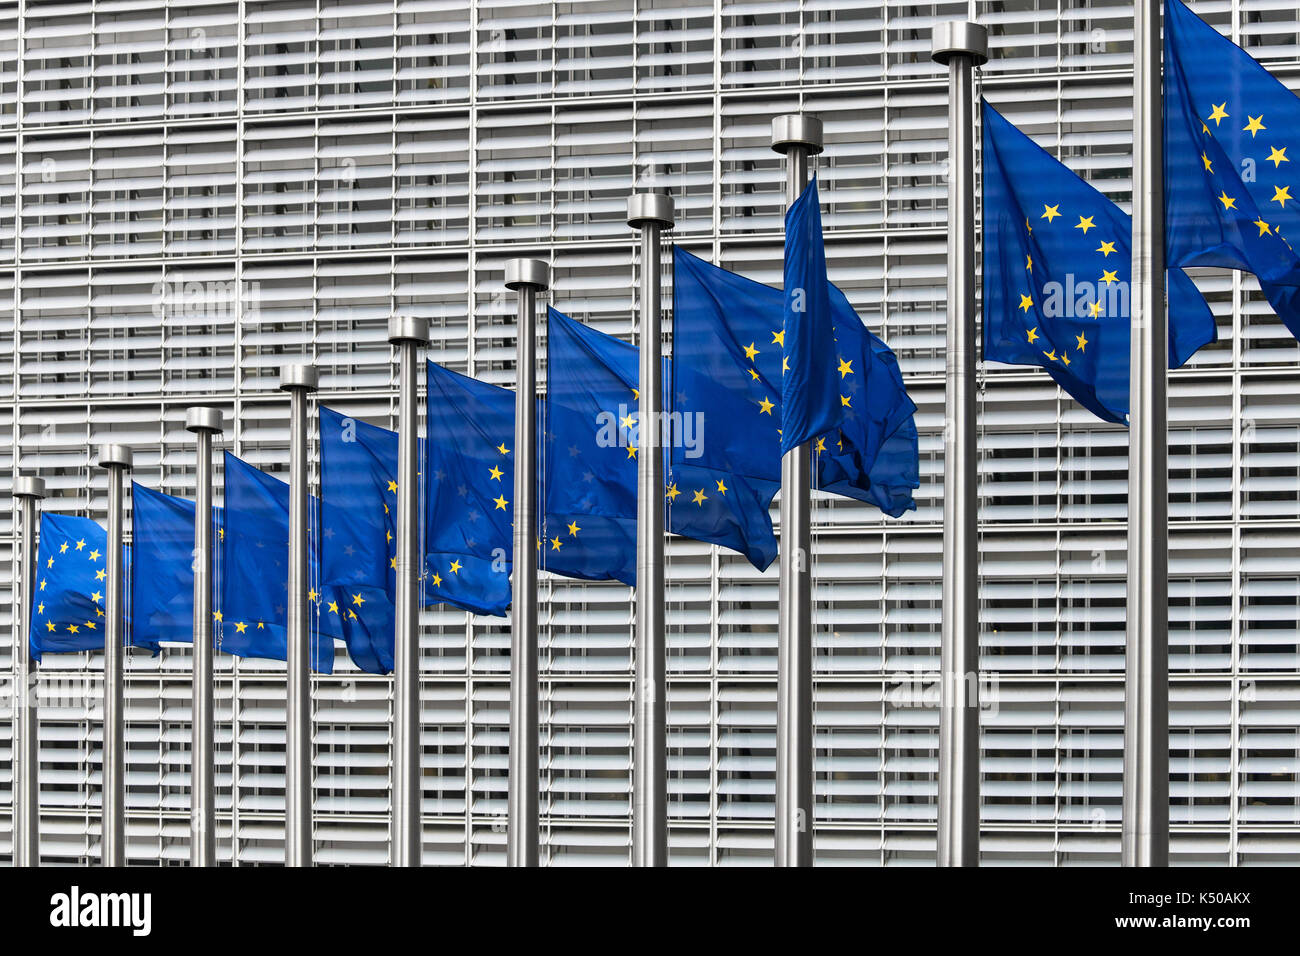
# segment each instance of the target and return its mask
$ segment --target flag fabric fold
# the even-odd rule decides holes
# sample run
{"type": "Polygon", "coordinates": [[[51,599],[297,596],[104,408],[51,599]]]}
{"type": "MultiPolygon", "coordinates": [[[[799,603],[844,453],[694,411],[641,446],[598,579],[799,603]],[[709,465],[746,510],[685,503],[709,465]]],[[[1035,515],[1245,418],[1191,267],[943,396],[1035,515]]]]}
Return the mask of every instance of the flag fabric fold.
{"type": "MultiPolygon", "coordinates": [[[[780,485],[783,344],[785,293],[709,263],[680,248],[674,249],[672,394],[675,408],[730,409],[726,414],[716,415],[691,461],[684,446],[672,448],[672,465],[693,464],[780,485]]],[[[914,420],[915,406],[907,394],[895,355],[864,326],[841,291],[827,282],[826,294],[832,321],[831,348],[821,355],[817,373],[835,388],[836,425],[812,440],[817,488],[866,502],[895,517],[915,507],[911,491],[919,485],[918,439],[914,420]]]]}
{"type": "MultiPolygon", "coordinates": [[[[222,549],[221,609],[218,613],[219,649],[239,656],[283,660],[287,658],[287,584],[290,490],[288,484],[263,472],[228,452],[224,456],[225,498],[222,549]]],[[[334,655],[333,638],[340,635],[324,632],[319,624],[309,627],[309,660],[314,671],[332,673],[334,655]]],[[[317,580],[315,536],[309,533],[309,580],[317,580]]],[[[316,620],[321,595],[313,588],[309,593],[309,616],[316,620]]]]}
{"type": "Polygon", "coordinates": [[[398,434],[322,406],[319,411],[322,468],[320,611],[323,631],[327,621],[335,624],[353,662],[364,672],[382,674],[393,670],[395,613],[398,434]]]}
{"type": "Polygon", "coordinates": [[[1254,273],[1267,300],[1294,337],[1300,338],[1300,260],[1288,237],[1300,234],[1300,183],[1293,162],[1300,162],[1300,99],[1241,48],[1196,16],[1179,0],[1167,0],[1164,40],[1164,104],[1166,220],[1166,248],[1169,267],[1210,266],[1254,273]]]}
{"type": "Polygon", "coordinates": [[[428,361],[427,366],[427,434],[425,446],[424,563],[426,600],[445,602],[478,614],[506,616],[509,607],[512,546],[515,392],[478,381],[428,361]]]}
{"type": "MultiPolygon", "coordinates": [[[[1128,417],[1130,345],[1131,216],[1037,145],[986,102],[983,106],[983,348],[985,360],[1044,368],[1064,391],[1102,420],[1123,424],[1128,417]]],[[[1182,366],[1199,348],[1216,340],[1217,331],[1211,312],[1192,282],[1179,268],[1168,272],[1169,367],[1182,366]]]]}
{"type": "MultiPolygon", "coordinates": [[[[176,642],[193,643],[194,573],[198,557],[194,550],[195,502],[163,493],[132,482],[134,557],[131,597],[133,642],[138,643],[176,642]]],[[[219,566],[222,519],[221,509],[213,508],[214,570],[212,584],[214,613],[220,610],[219,566]]]]}
{"type": "MultiPolygon", "coordinates": [[[[43,511],[40,518],[36,576],[32,592],[29,645],[32,658],[39,662],[45,652],[62,653],[101,649],[104,645],[105,615],[108,588],[106,553],[108,547],[106,530],[92,519],[43,511]]],[[[123,597],[130,600],[130,548],[124,547],[123,571],[126,579],[123,583],[123,597]]],[[[143,641],[139,645],[158,652],[157,642],[143,641]]],[[[128,613],[124,630],[127,640],[131,638],[130,617],[128,613]]]]}
{"type": "Polygon", "coordinates": [[[825,357],[835,353],[835,331],[828,286],[817,179],[815,175],[796,201],[788,208],[785,219],[783,324],[780,333],[773,338],[783,352],[781,420],[781,450],[783,454],[830,431],[841,419],[840,391],[825,365],[825,357]]]}

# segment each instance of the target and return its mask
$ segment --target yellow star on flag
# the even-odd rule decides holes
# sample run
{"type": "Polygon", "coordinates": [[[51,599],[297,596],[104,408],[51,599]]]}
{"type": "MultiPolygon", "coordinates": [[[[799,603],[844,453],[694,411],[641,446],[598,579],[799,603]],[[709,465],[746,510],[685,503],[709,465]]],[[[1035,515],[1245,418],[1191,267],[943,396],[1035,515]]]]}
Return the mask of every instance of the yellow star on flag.
{"type": "Polygon", "coordinates": [[[1279,168],[1282,162],[1290,162],[1289,158],[1285,155],[1287,147],[1278,148],[1274,147],[1270,147],[1270,156],[1264,160],[1274,162],[1275,168],[1279,168]]]}
{"type": "Polygon", "coordinates": [[[752,361],[759,352],[753,341],[749,345],[744,347],[744,350],[748,359],[752,361]]]}
{"type": "Polygon", "coordinates": [[[853,374],[853,370],[851,366],[851,360],[845,360],[841,358],[839,362],[838,371],[840,372],[842,379],[849,374],[853,374]]]}
{"type": "Polygon", "coordinates": [[[496,506],[496,510],[506,510],[508,502],[503,495],[493,499],[496,506]]]}
{"type": "Polygon", "coordinates": [[[1032,297],[1021,293],[1020,300],[1020,307],[1022,311],[1027,313],[1030,308],[1033,304],[1032,297]]]}
{"type": "Polygon", "coordinates": [[[1226,100],[1223,104],[1213,105],[1212,114],[1207,118],[1207,122],[1211,120],[1215,121],[1217,127],[1224,118],[1228,118],[1229,114],[1226,111],[1226,100]]]}
{"type": "Polygon", "coordinates": [[[1225,210],[1235,207],[1236,198],[1230,197],[1226,194],[1226,190],[1223,190],[1218,198],[1223,205],[1225,210]]]}
{"type": "Polygon", "coordinates": [[[1279,203],[1284,209],[1286,201],[1293,198],[1289,193],[1289,186],[1275,187],[1275,193],[1271,200],[1279,203]]]}
{"type": "Polygon", "coordinates": [[[693,503],[702,506],[703,502],[709,497],[704,493],[703,489],[699,489],[694,492],[694,499],[693,503]]]}
{"type": "Polygon", "coordinates": [[[1055,205],[1050,205],[1044,204],[1044,213],[1039,217],[1047,219],[1049,223],[1053,221],[1053,219],[1061,215],[1059,211],[1059,204],[1055,205]]]}
{"type": "Polygon", "coordinates": [[[1082,230],[1085,235],[1090,228],[1095,228],[1095,225],[1091,216],[1087,217],[1081,216],[1079,218],[1079,222],[1074,228],[1082,230]]]}
{"type": "Polygon", "coordinates": [[[1262,122],[1262,113],[1261,116],[1255,117],[1248,116],[1248,124],[1241,130],[1252,134],[1252,139],[1256,136],[1257,132],[1266,129],[1262,122]]]}

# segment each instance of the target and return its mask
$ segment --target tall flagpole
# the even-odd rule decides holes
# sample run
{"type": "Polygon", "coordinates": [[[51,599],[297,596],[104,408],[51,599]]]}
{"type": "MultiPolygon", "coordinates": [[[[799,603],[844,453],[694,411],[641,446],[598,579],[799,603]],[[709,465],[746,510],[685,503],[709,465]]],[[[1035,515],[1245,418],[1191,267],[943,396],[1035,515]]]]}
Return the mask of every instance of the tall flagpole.
{"type": "MultiPolygon", "coordinates": [[[[810,531],[811,519],[810,485],[812,480],[810,445],[806,442],[782,456],[780,514],[781,518],[777,695],[775,865],[782,867],[813,866],[814,799],[813,658],[810,531]]],[[[773,118],[771,147],[786,156],[786,205],[793,204],[808,184],[810,157],[823,151],[823,126],[819,119],[801,114],[786,114],[773,118]]]]}
{"type": "Polygon", "coordinates": [[[45,484],[39,477],[16,476],[13,481],[13,497],[17,499],[20,518],[20,533],[13,563],[13,594],[12,605],[14,646],[13,651],[16,667],[13,738],[14,759],[13,790],[14,798],[13,825],[14,865],[20,867],[39,865],[39,715],[29,643],[30,611],[32,584],[36,575],[35,526],[37,500],[45,498],[45,484]]]}
{"type": "Polygon", "coordinates": [[[418,417],[418,349],[429,340],[427,320],[412,316],[396,316],[389,319],[388,340],[399,350],[399,455],[397,480],[394,705],[394,776],[392,796],[392,866],[417,867],[422,864],[422,809],[419,622],[420,592],[418,417]]]}
{"type": "Polygon", "coordinates": [[[191,830],[190,859],[192,866],[216,866],[213,699],[213,609],[212,605],[213,551],[212,514],[213,480],[212,449],[214,435],[222,431],[222,411],[211,407],[192,407],[187,410],[186,429],[196,435],[196,503],[193,560],[194,564],[192,671],[191,830]]]}
{"type": "Polygon", "coordinates": [[[285,866],[303,867],[312,865],[313,848],[309,618],[308,424],[307,407],[309,394],[318,389],[319,373],[313,365],[286,365],[281,371],[280,389],[290,393],[290,455],[289,546],[287,580],[287,674],[285,808],[285,866]]]}
{"type": "Polygon", "coordinates": [[[118,444],[106,444],[98,447],[97,464],[108,471],[107,507],[108,516],[106,565],[107,583],[103,690],[102,825],[101,865],[107,867],[125,866],[125,820],[123,659],[124,655],[123,478],[134,462],[131,448],[118,444]]]}
{"type": "Polygon", "coordinates": [[[668,866],[666,643],[664,601],[665,578],[664,567],[665,506],[662,419],[662,310],[661,233],[674,227],[674,203],[670,195],[646,192],[633,194],[628,201],[628,226],[640,231],[641,251],[639,384],[637,442],[637,510],[634,725],[633,822],[633,866],[668,866]]]}
{"type": "Polygon", "coordinates": [[[1131,305],[1131,354],[1128,513],[1125,720],[1122,811],[1122,863],[1127,866],[1168,866],[1169,834],[1168,645],[1167,322],[1165,307],[1164,205],[1161,64],[1161,4],[1152,2],[1135,4],[1134,29],[1133,243],[1131,305]]]}
{"type": "Polygon", "coordinates": [[[539,860],[539,700],[536,519],[537,510],[536,397],[536,300],[538,292],[549,288],[550,270],[546,261],[520,258],[506,262],[504,282],[507,288],[517,291],[516,392],[512,569],[510,725],[508,792],[508,865],[537,867],[539,860]]]}
{"type": "Polygon", "coordinates": [[[932,58],[949,69],[949,137],[947,275],[948,323],[946,345],[944,456],[944,514],[938,787],[937,866],[979,866],[980,785],[978,563],[978,495],[975,392],[976,338],[974,220],[975,216],[973,67],[987,61],[987,31],[974,22],[952,21],[936,25],[932,39],[932,58]]]}

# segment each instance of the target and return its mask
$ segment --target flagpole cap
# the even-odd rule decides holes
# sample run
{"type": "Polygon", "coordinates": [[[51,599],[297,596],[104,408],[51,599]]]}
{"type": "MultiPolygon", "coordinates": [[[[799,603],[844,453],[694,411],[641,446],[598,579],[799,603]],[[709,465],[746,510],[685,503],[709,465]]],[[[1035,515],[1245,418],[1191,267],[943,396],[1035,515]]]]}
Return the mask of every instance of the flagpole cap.
{"type": "Polygon", "coordinates": [[[31,476],[16,476],[13,481],[13,497],[20,498],[42,499],[46,497],[45,483],[42,478],[31,476]]]}
{"type": "Polygon", "coordinates": [[[540,291],[548,289],[550,285],[550,268],[548,262],[538,259],[517,258],[506,261],[504,269],[504,284],[508,289],[515,290],[530,287],[540,291]]]}
{"type": "Polygon", "coordinates": [[[112,443],[98,446],[96,454],[96,463],[99,467],[108,468],[118,467],[128,469],[133,467],[133,451],[125,445],[112,443]]]}
{"type": "Polygon", "coordinates": [[[426,318],[410,315],[390,316],[388,323],[388,340],[390,344],[399,344],[411,342],[421,345],[425,344],[429,341],[428,322],[426,318]]]}
{"type": "Polygon", "coordinates": [[[977,23],[969,21],[954,20],[939,23],[934,27],[932,35],[932,59],[947,66],[954,57],[963,56],[970,58],[972,66],[982,65],[988,61],[988,47],[987,28],[977,23]]]}
{"type": "Polygon", "coordinates": [[[317,390],[319,386],[319,371],[314,365],[306,364],[295,364],[282,367],[279,389],[285,391],[290,391],[299,389],[309,392],[317,390]]]}
{"type": "Polygon", "coordinates": [[[628,225],[635,229],[641,229],[655,224],[663,229],[673,229],[675,222],[675,205],[671,196],[663,193],[647,192],[638,192],[628,197],[627,216],[628,225]]]}
{"type": "Polygon", "coordinates": [[[784,155],[794,148],[803,148],[811,155],[820,154],[823,150],[823,123],[816,117],[805,114],[782,114],[772,119],[771,149],[784,155]]]}
{"type": "Polygon", "coordinates": [[[223,431],[223,417],[220,409],[212,407],[196,406],[187,409],[186,418],[186,430],[192,432],[211,432],[218,433],[223,431]]]}

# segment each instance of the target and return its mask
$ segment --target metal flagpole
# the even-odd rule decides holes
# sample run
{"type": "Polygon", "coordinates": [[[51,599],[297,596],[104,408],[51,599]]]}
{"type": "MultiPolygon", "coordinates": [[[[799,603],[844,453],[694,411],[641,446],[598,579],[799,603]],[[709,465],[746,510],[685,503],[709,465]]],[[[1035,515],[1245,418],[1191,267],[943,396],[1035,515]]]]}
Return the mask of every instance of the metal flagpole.
{"type": "Polygon", "coordinates": [[[222,415],[220,409],[209,407],[192,407],[187,410],[186,429],[196,435],[196,503],[193,559],[194,564],[192,673],[191,820],[191,866],[216,866],[213,700],[213,609],[212,605],[213,553],[212,513],[213,481],[212,451],[214,435],[222,431],[222,415]]]}
{"type": "Polygon", "coordinates": [[[399,457],[397,478],[394,715],[394,767],[392,827],[392,866],[417,867],[422,864],[422,797],[421,764],[419,610],[421,564],[419,542],[418,382],[417,365],[419,347],[429,341],[427,320],[412,316],[396,316],[389,319],[388,340],[399,349],[399,457]]]}
{"type": "MultiPolygon", "coordinates": [[[[813,866],[814,760],[810,525],[811,521],[810,485],[812,480],[810,446],[806,443],[786,453],[782,458],[780,516],[781,521],[777,695],[775,865],[783,867],[813,866]]],[[[787,205],[795,203],[809,181],[809,158],[823,151],[823,128],[820,119],[800,114],[786,114],[773,118],[771,147],[786,156],[787,205]]]]}
{"type": "Polygon", "coordinates": [[[516,396],[512,567],[510,726],[508,793],[508,865],[513,866],[537,866],[539,862],[539,722],[536,515],[537,511],[536,396],[536,294],[549,288],[550,266],[543,260],[519,258],[505,263],[505,287],[517,291],[516,396]]]}
{"type": "Polygon", "coordinates": [[[125,472],[133,466],[132,450],[121,444],[105,444],[98,448],[97,465],[108,470],[107,509],[108,515],[106,569],[107,578],[104,675],[103,681],[102,827],[101,865],[107,867],[125,866],[125,821],[123,660],[124,656],[123,480],[125,472]]]}
{"type": "Polygon", "coordinates": [[[946,347],[944,455],[944,514],[938,787],[938,829],[936,863],[940,866],[977,866],[979,861],[980,786],[978,560],[978,505],[975,379],[976,364],[974,132],[973,67],[987,61],[987,30],[974,22],[953,21],[936,25],[932,39],[932,58],[949,67],[949,138],[947,280],[948,321],[946,347]]]}
{"type": "Polygon", "coordinates": [[[639,388],[637,424],[637,521],[635,649],[633,817],[633,866],[668,866],[667,787],[667,707],[664,590],[664,479],[662,417],[662,314],[661,233],[674,227],[674,202],[669,194],[636,192],[628,200],[628,225],[640,231],[641,249],[639,388]]]}
{"type": "Polygon", "coordinates": [[[39,716],[29,644],[30,608],[32,588],[36,573],[35,533],[36,501],[45,497],[45,484],[39,477],[15,476],[12,495],[17,499],[20,518],[20,534],[14,555],[12,605],[14,646],[13,652],[17,667],[14,707],[13,745],[14,753],[13,793],[14,797],[13,822],[14,865],[20,867],[39,865],[39,716]]]}
{"type": "Polygon", "coordinates": [[[1164,209],[1161,62],[1161,8],[1159,3],[1135,4],[1134,29],[1133,245],[1131,303],[1131,360],[1128,505],[1126,668],[1122,819],[1122,863],[1127,866],[1168,866],[1169,836],[1168,644],[1167,323],[1165,308],[1164,209]]]}
{"type": "Polygon", "coordinates": [[[309,638],[309,607],[308,430],[307,411],[308,395],[319,387],[319,372],[313,365],[286,365],[281,371],[280,389],[290,393],[290,464],[289,547],[287,581],[287,681],[285,801],[285,866],[303,867],[312,865],[313,847],[309,638]]]}

